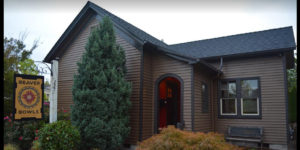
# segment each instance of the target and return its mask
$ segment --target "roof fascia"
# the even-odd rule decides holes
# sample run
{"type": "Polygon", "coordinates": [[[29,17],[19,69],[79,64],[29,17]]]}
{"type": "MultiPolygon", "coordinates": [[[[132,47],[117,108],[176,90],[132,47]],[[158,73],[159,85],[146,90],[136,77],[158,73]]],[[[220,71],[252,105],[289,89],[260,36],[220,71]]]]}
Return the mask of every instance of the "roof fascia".
{"type": "MultiPolygon", "coordinates": [[[[121,26],[116,23],[112,20],[114,28],[115,33],[116,33],[125,40],[129,43],[135,47],[139,50],[143,50],[142,49],[144,42],[140,39],[134,36],[121,26]]],[[[105,15],[97,13],[96,18],[100,23],[105,15]]]]}
{"type": "Polygon", "coordinates": [[[210,60],[217,60],[221,57],[226,58],[244,58],[263,55],[268,55],[273,53],[277,53],[284,52],[292,51],[296,48],[294,47],[288,47],[290,48],[286,48],[278,49],[268,50],[253,52],[243,53],[227,55],[223,55],[208,57],[204,57],[200,59],[205,60],[207,61],[210,60]]]}
{"type": "MultiPolygon", "coordinates": [[[[125,33],[131,38],[133,39],[140,44],[144,44],[144,40],[136,36],[131,32],[117,23],[114,19],[110,17],[111,21],[113,22],[115,27],[119,30],[125,33]]],[[[96,19],[97,18],[100,22],[104,16],[107,16],[103,14],[105,13],[103,12],[96,7],[99,7],[94,4],[93,3],[90,7],[97,15],[96,19]]]]}
{"type": "Polygon", "coordinates": [[[203,65],[211,70],[216,73],[222,74],[224,73],[220,70],[216,68],[212,65],[208,63],[204,60],[199,59],[196,63],[193,64],[198,64],[198,63],[203,65]]]}
{"type": "Polygon", "coordinates": [[[145,44],[152,45],[150,46],[157,48],[155,49],[164,53],[172,55],[177,57],[180,58],[185,59],[190,61],[187,62],[193,62],[197,61],[197,58],[190,57],[186,56],[183,55],[173,51],[165,47],[162,47],[152,43],[148,41],[146,41],[145,44]]]}
{"type": "Polygon", "coordinates": [[[62,35],[52,48],[45,58],[44,58],[43,62],[45,62],[50,63],[53,58],[53,54],[54,56],[56,52],[60,45],[64,42],[67,37],[71,32],[82,18],[87,12],[90,6],[90,2],[87,2],[87,3],[80,12],[75,18],[62,35]]]}

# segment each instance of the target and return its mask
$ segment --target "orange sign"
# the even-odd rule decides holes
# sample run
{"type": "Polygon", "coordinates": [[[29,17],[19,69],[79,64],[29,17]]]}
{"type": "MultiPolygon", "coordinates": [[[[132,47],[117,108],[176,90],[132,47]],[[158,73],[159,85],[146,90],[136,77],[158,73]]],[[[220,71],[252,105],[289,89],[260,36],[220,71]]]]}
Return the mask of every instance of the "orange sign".
{"type": "Polygon", "coordinates": [[[31,119],[42,119],[43,117],[43,96],[44,92],[43,90],[44,82],[44,78],[43,76],[39,76],[25,75],[15,74],[14,81],[14,114],[13,112],[15,121],[16,120],[31,119]]]}

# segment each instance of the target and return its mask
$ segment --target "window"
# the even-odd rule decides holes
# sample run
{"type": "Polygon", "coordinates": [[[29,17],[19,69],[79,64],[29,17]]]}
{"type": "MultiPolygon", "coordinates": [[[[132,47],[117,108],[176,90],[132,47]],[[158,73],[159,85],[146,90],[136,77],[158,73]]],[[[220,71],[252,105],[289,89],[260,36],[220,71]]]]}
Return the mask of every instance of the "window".
{"type": "Polygon", "coordinates": [[[225,118],[229,116],[232,118],[261,118],[261,112],[260,108],[261,102],[260,93],[259,78],[239,78],[235,79],[229,79],[221,80],[220,82],[219,93],[219,103],[220,107],[219,109],[220,115],[224,117],[225,115],[225,118]]]}
{"type": "Polygon", "coordinates": [[[202,113],[208,113],[209,109],[209,104],[208,89],[207,84],[203,83],[202,82],[201,88],[202,86],[202,92],[201,90],[202,94],[202,113]]]}
{"type": "Polygon", "coordinates": [[[258,80],[241,80],[241,92],[242,90],[241,99],[241,111],[242,115],[258,115],[259,107],[259,103],[258,86],[258,80]]]}
{"type": "Polygon", "coordinates": [[[237,113],[237,106],[236,89],[236,82],[234,81],[228,81],[226,82],[222,82],[221,87],[221,95],[220,104],[221,114],[224,115],[236,115],[237,113]]]}

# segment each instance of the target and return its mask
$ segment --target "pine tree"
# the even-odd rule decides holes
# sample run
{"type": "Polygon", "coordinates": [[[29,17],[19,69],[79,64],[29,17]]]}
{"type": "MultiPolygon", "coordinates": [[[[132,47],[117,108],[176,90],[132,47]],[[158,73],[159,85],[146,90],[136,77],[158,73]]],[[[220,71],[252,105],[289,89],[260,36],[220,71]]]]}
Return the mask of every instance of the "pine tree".
{"type": "Polygon", "coordinates": [[[96,29],[92,32],[85,47],[86,50],[78,64],[78,73],[74,75],[74,82],[72,90],[74,104],[72,107],[71,118],[72,124],[79,128],[82,144],[81,145],[85,149],[97,148],[109,150],[118,148],[129,134],[130,130],[129,123],[129,115],[128,110],[131,104],[130,102],[131,84],[125,80],[126,69],[125,64],[125,55],[123,50],[116,42],[115,35],[112,23],[108,17],[104,17],[102,23],[100,22],[96,29]]]}

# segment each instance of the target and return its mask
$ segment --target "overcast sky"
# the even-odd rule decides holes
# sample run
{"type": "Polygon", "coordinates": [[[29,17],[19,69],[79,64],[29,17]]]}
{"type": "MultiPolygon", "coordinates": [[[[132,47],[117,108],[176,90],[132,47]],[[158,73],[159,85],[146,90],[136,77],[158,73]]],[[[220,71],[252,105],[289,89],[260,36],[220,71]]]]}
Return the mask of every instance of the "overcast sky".
{"type": "MultiPolygon", "coordinates": [[[[293,26],[295,39],[297,39],[296,0],[197,0],[149,0],[145,1],[141,0],[89,0],[92,2],[141,29],[150,34],[158,39],[163,40],[168,44],[172,44],[211,38],[264,30],[289,26],[293,26]]],[[[40,43],[39,47],[32,54],[31,58],[41,62],[56,42],[87,2],[87,0],[4,0],[4,36],[9,37],[19,38],[20,33],[28,33],[25,43],[29,48],[35,39],[39,39],[40,43]]]]}

